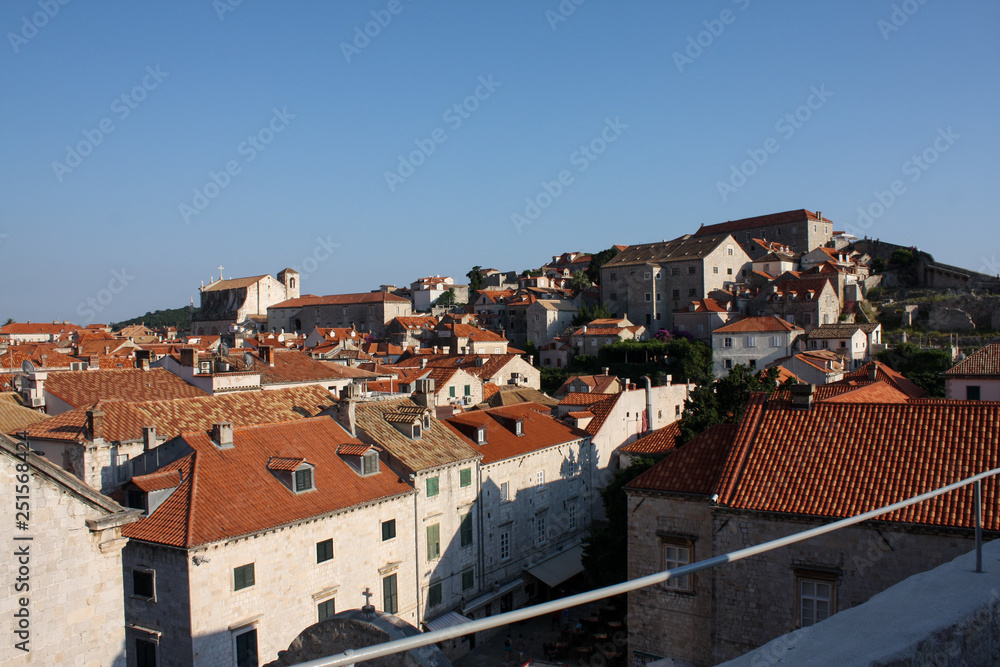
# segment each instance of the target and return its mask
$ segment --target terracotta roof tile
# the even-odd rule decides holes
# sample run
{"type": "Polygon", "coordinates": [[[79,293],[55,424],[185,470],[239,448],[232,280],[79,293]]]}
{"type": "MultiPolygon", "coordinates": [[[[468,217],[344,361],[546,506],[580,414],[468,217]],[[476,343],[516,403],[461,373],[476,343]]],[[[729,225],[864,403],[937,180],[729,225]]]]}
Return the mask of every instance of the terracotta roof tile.
{"type": "Polygon", "coordinates": [[[532,402],[497,408],[471,411],[445,419],[444,424],[473,448],[482,454],[483,465],[585,438],[587,433],[549,416],[547,407],[532,402]],[[486,427],[486,444],[477,444],[476,432],[481,427],[486,427]],[[519,420],[522,424],[522,435],[518,436],[513,425],[519,420]]]}
{"type": "Polygon", "coordinates": [[[44,389],[74,407],[90,406],[102,399],[116,398],[133,401],[202,397],[208,395],[204,391],[187,383],[165,369],[155,368],[147,371],[138,369],[54,372],[48,375],[44,389]]]}
{"type": "MultiPolygon", "coordinates": [[[[184,481],[152,515],[123,529],[123,535],[133,539],[180,547],[190,547],[222,541],[278,527],[386,498],[412,493],[412,488],[383,465],[377,474],[359,476],[337,453],[339,445],[357,443],[330,417],[318,417],[291,423],[266,425],[234,430],[234,448],[219,451],[205,433],[187,434],[181,438],[194,452],[164,469],[181,471],[184,481]],[[268,460],[275,456],[308,460],[314,467],[315,490],[296,494],[289,490],[267,467],[268,460]]],[[[145,476],[133,479],[137,486],[144,484],[145,476]]]]}
{"type": "Polygon", "coordinates": [[[664,453],[676,446],[676,438],[680,435],[679,420],[655,431],[623,447],[618,451],[637,454],[659,454],[664,453]]]}
{"type": "Polygon", "coordinates": [[[709,496],[713,493],[737,431],[737,424],[718,424],[711,427],[684,445],[667,450],[666,457],[627,485],[631,489],[638,489],[709,496]]]}
{"type": "Polygon", "coordinates": [[[760,316],[746,317],[732,321],[714,330],[712,334],[721,333],[768,332],[788,332],[797,330],[802,331],[801,329],[774,315],[760,316]]]}
{"type": "Polygon", "coordinates": [[[379,291],[375,292],[344,294],[323,296],[307,295],[281,302],[269,308],[294,308],[325,305],[343,305],[390,302],[397,303],[404,302],[409,304],[409,300],[390,293],[379,291]]]}
{"type": "MultiPolygon", "coordinates": [[[[805,209],[800,209],[771,214],[710,225],[705,225],[699,228],[695,235],[700,236],[724,233],[731,233],[763,226],[784,224],[798,222],[815,221],[819,219],[816,214],[805,209]]],[[[832,222],[824,217],[823,222],[832,222]]]]}
{"type": "Polygon", "coordinates": [[[945,372],[944,375],[949,376],[971,375],[976,376],[1000,376],[1000,343],[991,343],[981,348],[945,372]]]}

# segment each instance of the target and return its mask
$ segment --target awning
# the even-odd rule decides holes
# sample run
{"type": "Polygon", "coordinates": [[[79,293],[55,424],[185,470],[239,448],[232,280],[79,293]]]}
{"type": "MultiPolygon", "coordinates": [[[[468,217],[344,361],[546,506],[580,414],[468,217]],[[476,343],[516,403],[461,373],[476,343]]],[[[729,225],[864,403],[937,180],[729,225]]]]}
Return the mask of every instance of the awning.
{"type": "Polygon", "coordinates": [[[517,578],[501,586],[497,589],[474,599],[463,606],[462,612],[467,613],[480,607],[513,590],[524,583],[523,578],[517,578]]]}
{"type": "Polygon", "coordinates": [[[427,627],[428,631],[433,631],[440,630],[456,626],[469,622],[471,620],[453,611],[449,611],[430,620],[424,621],[423,624],[427,627]]]}
{"type": "Polygon", "coordinates": [[[583,546],[576,546],[525,570],[530,574],[550,587],[555,587],[584,570],[581,560],[583,550],[583,546]]]}

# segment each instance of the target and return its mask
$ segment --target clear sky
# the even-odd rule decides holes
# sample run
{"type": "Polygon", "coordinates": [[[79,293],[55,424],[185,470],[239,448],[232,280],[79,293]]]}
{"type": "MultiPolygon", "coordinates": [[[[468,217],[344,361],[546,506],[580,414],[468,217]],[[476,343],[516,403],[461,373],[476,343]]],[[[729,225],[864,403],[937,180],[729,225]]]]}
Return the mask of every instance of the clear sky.
{"type": "Polygon", "coordinates": [[[435,274],[463,277],[474,264],[508,271],[536,267],[557,253],[674,238],[705,224],[793,209],[821,210],[839,228],[929,250],[940,261],[1000,273],[999,204],[991,199],[1000,174],[1000,2],[908,0],[633,2],[602,0],[289,2],[242,0],[148,2],[8,0],[0,4],[0,152],[0,319],[108,322],[187,304],[208,278],[275,274],[287,265],[302,271],[303,294],[362,292],[435,274]]]}

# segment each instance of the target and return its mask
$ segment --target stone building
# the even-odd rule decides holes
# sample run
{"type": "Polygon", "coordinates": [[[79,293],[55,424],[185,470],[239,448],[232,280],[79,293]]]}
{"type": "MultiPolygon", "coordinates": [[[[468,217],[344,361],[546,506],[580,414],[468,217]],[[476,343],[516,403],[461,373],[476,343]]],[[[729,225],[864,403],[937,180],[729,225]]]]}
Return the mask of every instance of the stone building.
{"type": "Polygon", "coordinates": [[[269,307],[284,301],[297,298],[300,292],[299,273],[287,267],[277,274],[277,279],[267,275],[214,281],[207,286],[200,287],[200,307],[192,316],[192,335],[219,335],[228,333],[232,327],[249,319],[262,322],[266,320],[269,307]]]}
{"type": "Polygon", "coordinates": [[[745,281],[750,264],[750,258],[733,236],[727,233],[712,235],[686,235],[671,241],[629,246],[601,267],[601,301],[614,316],[626,318],[653,331],[663,328],[673,329],[673,312],[684,307],[691,302],[711,295],[713,291],[729,289],[737,282],[745,281]]]}
{"type": "Polygon", "coordinates": [[[981,348],[942,374],[945,380],[946,398],[953,399],[1000,401],[1000,343],[991,343],[981,348]]]}
{"type": "Polygon", "coordinates": [[[841,302],[833,279],[828,277],[815,277],[798,279],[775,281],[763,286],[757,296],[751,301],[750,310],[753,315],[760,316],[774,315],[809,332],[821,325],[837,323],[841,312],[841,302]]]}
{"type": "Polygon", "coordinates": [[[572,325],[572,321],[579,311],[577,305],[571,300],[539,299],[526,308],[527,341],[539,348],[572,325]]]}
{"type": "Polygon", "coordinates": [[[380,339],[385,335],[386,325],[394,318],[411,316],[412,306],[408,299],[385,291],[321,296],[308,295],[292,298],[270,306],[267,310],[267,328],[272,331],[311,332],[315,327],[332,328],[352,327],[360,332],[370,332],[380,339]]]}
{"type": "MultiPolygon", "coordinates": [[[[768,398],[761,394],[753,397],[741,423],[714,426],[691,441],[668,452],[663,460],[628,485],[629,579],[732,552],[903,500],[996,466],[1000,436],[1000,404],[959,401],[909,401],[881,380],[863,387],[829,385],[814,389],[809,385],[768,398]],[[878,401],[884,389],[893,395],[888,403],[878,401]]],[[[974,544],[971,486],[850,528],[629,593],[629,647],[638,661],[671,658],[679,665],[713,665],[738,656],[785,633],[820,622],[839,611],[853,607],[911,575],[936,566],[970,550],[974,544]]],[[[985,538],[1000,536],[1000,514],[994,501],[984,502],[985,538]]],[[[983,482],[984,498],[995,498],[1000,486],[994,477],[983,482]]]]}
{"type": "Polygon", "coordinates": [[[824,246],[833,239],[833,223],[822,216],[821,212],[813,212],[803,209],[789,211],[715,224],[701,226],[694,236],[726,234],[732,235],[754,261],[769,252],[764,243],[755,243],[753,239],[759,239],[780,244],[790,249],[791,253],[806,253],[818,247],[824,246]]]}
{"type": "Polygon", "coordinates": [[[332,418],[322,416],[289,423],[234,429],[231,424],[217,424],[211,432],[187,433],[168,445],[188,453],[147,475],[134,477],[125,489],[129,503],[142,508],[147,517],[123,530],[130,539],[124,554],[126,620],[130,643],[162,665],[213,665],[259,664],[275,658],[303,629],[335,613],[338,600],[345,597],[352,608],[364,588],[374,591],[377,606],[414,624],[418,616],[413,584],[416,575],[411,536],[413,532],[413,488],[380,461],[380,451],[349,436],[332,418]]]}
{"type": "Polygon", "coordinates": [[[870,360],[874,353],[882,349],[881,323],[833,323],[820,325],[798,340],[798,347],[803,350],[831,350],[843,358],[846,366],[853,370],[870,360]]]}
{"type": "Polygon", "coordinates": [[[733,309],[733,300],[720,301],[709,297],[692,301],[685,307],[674,311],[674,326],[677,331],[688,333],[696,339],[710,342],[712,332],[738,315],[733,309]]]}
{"type": "Polygon", "coordinates": [[[750,317],[733,320],[712,332],[713,371],[717,379],[726,376],[733,367],[742,364],[754,371],[762,369],[778,359],[791,356],[796,339],[804,334],[804,330],[774,315],[750,317]]]}
{"type": "Polygon", "coordinates": [[[0,661],[4,666],[73,664],[89,667],[126,667],[126,651],[131,654],[135,646],[127,646],[123,602],[122,551],[128,540],[122,537],[122,529],[139,518],[138,512],[124,508],[80,482],[77,478],[0,433],[0,487],[8,491],[0,534],[5,550],[0,567],[6,590],[0,601],[0,612],[4,619],[5,640],[0,651],[0,661]]]}

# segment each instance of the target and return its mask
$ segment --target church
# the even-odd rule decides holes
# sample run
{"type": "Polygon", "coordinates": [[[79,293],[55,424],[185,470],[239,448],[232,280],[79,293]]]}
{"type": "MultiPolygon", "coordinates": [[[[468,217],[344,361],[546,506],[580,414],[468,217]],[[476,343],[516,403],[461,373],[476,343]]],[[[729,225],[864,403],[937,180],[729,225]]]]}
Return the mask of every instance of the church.
{"type": "Polygon", "coordinates": [[[266,325],[268,307],[300,296],[299,272],[287,268],[277,274],[277,278],[267,275],[223,280],[220,272],[220,279],[200,288],[200,309],[192,315],[192,335],[220,335],[229,332],[232,327],[249,319],[256,322],[262,328],[266,325]]]}

